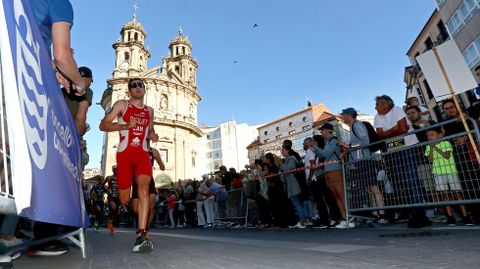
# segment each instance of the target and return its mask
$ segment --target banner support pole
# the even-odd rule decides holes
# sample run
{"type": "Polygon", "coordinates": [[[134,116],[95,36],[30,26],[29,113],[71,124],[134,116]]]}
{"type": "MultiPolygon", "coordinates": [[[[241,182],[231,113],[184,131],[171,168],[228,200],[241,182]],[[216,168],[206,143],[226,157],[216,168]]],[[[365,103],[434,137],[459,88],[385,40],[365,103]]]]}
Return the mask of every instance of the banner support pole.
{"type": "Polygon", "coordinates": [[[433,50],[434,54],[439,65],[445,80],[448,86],[448,88],[451,94],[457,110],[459,114],[461,120],[463,124],[467,134],[467,136],[471,144],[475,154],[477,160],[480,160],[480,155],[475,139],[474,139],[463,112],[462,111],[458,98],[454,90],[450,80],[448,76],[443,63],[440,57],[436,48],[435,47],[431,50],[433,50]]]}

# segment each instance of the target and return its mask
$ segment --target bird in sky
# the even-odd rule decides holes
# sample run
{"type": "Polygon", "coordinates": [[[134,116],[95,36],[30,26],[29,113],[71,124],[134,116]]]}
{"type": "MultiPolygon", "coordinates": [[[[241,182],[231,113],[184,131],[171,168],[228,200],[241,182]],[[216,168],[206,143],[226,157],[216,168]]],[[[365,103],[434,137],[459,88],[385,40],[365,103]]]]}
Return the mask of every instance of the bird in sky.
{"type": "Polygon", "coordinates": [[[258,28],[260,26],[258,24],[254,24],[253,27],[254,28],[258,28]]]}
{"type": "Polygon", "coordinates": [[[234,64],[236,64],[238,61],[239,60],[234,60],[234,64]]]}

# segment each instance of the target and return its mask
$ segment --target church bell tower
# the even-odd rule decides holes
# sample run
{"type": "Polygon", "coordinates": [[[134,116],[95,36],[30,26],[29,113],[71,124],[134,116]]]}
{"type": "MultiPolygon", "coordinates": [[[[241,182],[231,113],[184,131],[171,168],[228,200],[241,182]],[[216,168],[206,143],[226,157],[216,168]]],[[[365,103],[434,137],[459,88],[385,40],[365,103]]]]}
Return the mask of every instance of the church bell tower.
{"type": "Polygon", "coordinates": [[[137,7],[134,6],[135,9],[132,21],[126,23],[122,28],[120,32],[121,38],[116,41],[113,45],[116,53],[115,67],[113,73],[113,78],[126,77],[134,77],[139,75],[147,70],[147,60],[150,56],[150,52],[146,49],[144,44],[146,35],[142,25],[137,20],[136,11],[137,7]]]}

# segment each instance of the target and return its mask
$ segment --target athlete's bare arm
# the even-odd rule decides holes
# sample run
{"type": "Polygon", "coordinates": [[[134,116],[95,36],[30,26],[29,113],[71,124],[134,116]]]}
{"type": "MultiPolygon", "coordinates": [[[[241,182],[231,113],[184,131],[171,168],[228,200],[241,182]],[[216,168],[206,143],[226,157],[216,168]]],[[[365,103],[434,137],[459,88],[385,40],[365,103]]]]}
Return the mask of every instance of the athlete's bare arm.
{"type": "Polygon", "coordinates": [[[158,134],[155,133],[154,126],[154,112],[153,108],[149,107],[148,107],[150,115],[149,130],[149,134],[147,134],[148,139],[153,142],[158,142],[159,138],[158,134]]]}
{"type": "Polygon", "coordinates": [[[165,170],[165,166],[162,159],[160,154],[158,150],[153,148],[152,147],[152,151],[155,159],[159,166],[161,171],[164,171],[165,170]]]}
{"type": "Polygon", "coordinates": [[[116,131],[127,130],[135,126],[135,121],[133,120],[126,124],[121,124],[112,122],[118,117],[123,115],[122,114],[126,110],[127,102],[128,101],[122,100],[118,100],[113,106],[106,114],[104,118],[102,120],[99,126],[100,131],[111,132],[116,131]]]}

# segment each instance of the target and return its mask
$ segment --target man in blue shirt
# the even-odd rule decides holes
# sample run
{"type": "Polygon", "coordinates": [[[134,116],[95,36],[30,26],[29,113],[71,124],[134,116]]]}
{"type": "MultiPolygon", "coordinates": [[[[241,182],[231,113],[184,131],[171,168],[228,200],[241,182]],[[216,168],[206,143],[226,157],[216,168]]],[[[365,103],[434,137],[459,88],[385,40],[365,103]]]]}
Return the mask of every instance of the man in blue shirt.
{"type": "Polygon", "coordinates": [[[77,68],[77,65],[73,57],[73,51],[70,45],[70,30],[73,24],[73,8],[68,0],[29,0],[33,12],[40,30],[42,37],[47,48],[52,55],[51,50],[53,44],[53,57],[58,71],[57,78],[62,85],[67,91],[74,90],[80,96],[85,94],[87,88],[85,79],[82,78],[77,68]],[[74,84],[70,85],[69,79],[74,84]]]}
{"type": "MultiPolygon", "coordinates": [[[[70,45],[70,30],[73,23],[73,10],[69,0],[29,0],[34,15],[42,37],[48,51],[52,55],[51,50],[53,44],[53,57],[58,71],[56,75],[59,82],[69,92],[74,90],[76,95],[81,96],[85,94],[87,86],[87,78],[82,78],[75,61],[73,57],[73,51],[70,45]]],[[[55,235],[59,232],[67,232],[77,228],[65,226],[41,222],[36,222],[33,227],[35,240],[55,235]]],[[[68,247],[64,244],[60,242],[50,242],[37,247],[28,251],[32,255],[45,255],[49,256],[56,255],[62,255],[68,251],[68,247]]]]}
{"type": "Polygon", "coordinates": [[[224,218],[227,217],[226,212],[226,201],[228,197],[228,193],[225,188],[225,187],[217,183],[212,180],[207,180],[205,183],[208,188],[208,195],[206,196],[213,196],[215,197],[215,201],[218,205],[218,213],[220,218],[224,218]]]}

